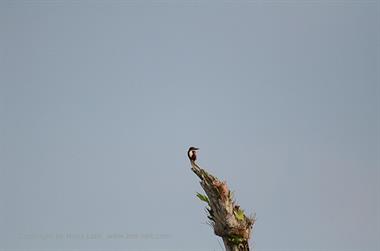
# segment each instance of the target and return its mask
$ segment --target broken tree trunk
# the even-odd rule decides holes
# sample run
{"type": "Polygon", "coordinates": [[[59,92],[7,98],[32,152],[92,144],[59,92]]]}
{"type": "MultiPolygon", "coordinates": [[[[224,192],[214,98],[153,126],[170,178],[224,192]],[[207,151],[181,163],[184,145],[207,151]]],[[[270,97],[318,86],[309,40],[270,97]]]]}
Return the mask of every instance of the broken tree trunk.
{"type": "Polygon", "coordinates": [[[192,171],[201,179],[200,183],[207,196],[200,194],[196,194],[200,199],[208,203],[207,209],[209,222],[212,226],[215,234],[223,239],[226,251],[249,251],[249,240],[251,235],[251,231],[255,222],[255,217],[247,217],[244,212],[235,201],[231,192],[228,188],[226,182],[221,181],[198,166],[195,161],[190,159],[192,171]]]}

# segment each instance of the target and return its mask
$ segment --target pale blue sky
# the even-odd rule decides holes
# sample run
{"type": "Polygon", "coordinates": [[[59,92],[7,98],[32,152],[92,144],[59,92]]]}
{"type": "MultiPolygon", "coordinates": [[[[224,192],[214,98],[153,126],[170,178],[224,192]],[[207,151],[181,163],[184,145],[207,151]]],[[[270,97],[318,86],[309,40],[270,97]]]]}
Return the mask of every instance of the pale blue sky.
{"type": "Polygon", "coordinates": [[[3,1],[0,7],[0,250],[222,250],[206,221],[204,206],[194,195],[201,190],[196,177],[190,170],[185,150],[191,145],[200,146],[199,163],[222,179],[226,179],[241,205],[248,212],[256,212],[258,219],[252,241],[255,250],[379,251],[379,65],[379,5],[377,1],[301,1],[128,1],[124,0],[64,1],[3,1]],[[102,234],[94,240],[41,239],[43,234],[102,234]],[[105,237],[111,233],[140,236],[136,238],[112,240],[105,237]],[[154,234],[158,239],[145,238],[140,234],[154,234]]]}

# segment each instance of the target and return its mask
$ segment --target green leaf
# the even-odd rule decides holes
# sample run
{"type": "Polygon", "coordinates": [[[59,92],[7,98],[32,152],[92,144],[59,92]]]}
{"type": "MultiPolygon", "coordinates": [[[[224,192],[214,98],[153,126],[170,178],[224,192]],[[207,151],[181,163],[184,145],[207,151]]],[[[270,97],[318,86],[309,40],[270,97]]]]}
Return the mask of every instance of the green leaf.
{"type": "Polygon", "coordinates": [[[236,235],[232,235],[228,237],[228,241],[229,241],[237,245],[243,242],[245,240],[241,237],[236,235]]]}
{"type": "Polygon", "coordinates": [[[245,214],[244,216],[244,211],[240,209],[236,210],[238,211],[234,211],[234,214],[236,218],[237,219],[241,221],[244,220],[245,214]]]}
{"type": "Polygon", "coordinates": [[[207,196],[199,193],[198,192],[196,196],[201,200],[209,204],[209,200],[207,196]]]}

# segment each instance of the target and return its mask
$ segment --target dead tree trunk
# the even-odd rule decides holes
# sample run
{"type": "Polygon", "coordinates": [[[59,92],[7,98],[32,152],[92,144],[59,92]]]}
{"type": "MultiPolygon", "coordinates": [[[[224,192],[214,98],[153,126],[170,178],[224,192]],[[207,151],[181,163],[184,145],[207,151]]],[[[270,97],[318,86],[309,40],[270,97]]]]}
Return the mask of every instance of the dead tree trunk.
{"type": "Polygon", "coordinates": [[[201,168],[194,162],[196,161],[190,159],[192,171],[200,178],[200,183],[207,196],[200,194],[197,195],[201,200],[206,202],[208,205],[207,209],[209,222],[212,226],[215,234],[223,239],[226,251],[249,251],[249,240],[251,235],[251,231],[255,222],[255,217],[247,217],[244,212],[235,201],[231,192],[228,188],[226,182],[221,181],[201,168]]]}

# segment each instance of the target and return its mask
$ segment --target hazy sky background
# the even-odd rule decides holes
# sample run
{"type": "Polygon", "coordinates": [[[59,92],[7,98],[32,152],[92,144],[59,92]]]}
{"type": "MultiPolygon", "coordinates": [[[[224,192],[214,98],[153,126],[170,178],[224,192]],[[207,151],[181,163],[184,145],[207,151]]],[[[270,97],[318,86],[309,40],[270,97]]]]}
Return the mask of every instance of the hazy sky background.
{"type": "Polygon", "coordinates": [[[191,144],[200,147],[199,163],[220,178],[226,180],[247,213],[256,212],[258,219],[251,244],[257,250],[278,250],[372,251],[379,250],[379,140],[379,3],[375,1],[308,1],[170,1],[130,1],[124,0],[64,1],[52,0],[10,1],[2,0],[0,7],[0,250],[222,250],[206,221],[204,205],[194,194],[201,190],[197,178],[190,170],[186,150],[191,144]],[[95,240],[41,238],[57,234],[100,234],[95,240]],[[130,235],[129,239],[110,240],[108,234],[130,235]],[[144,234],[153,234],[158,239],[144,238],[144,234]]]}

